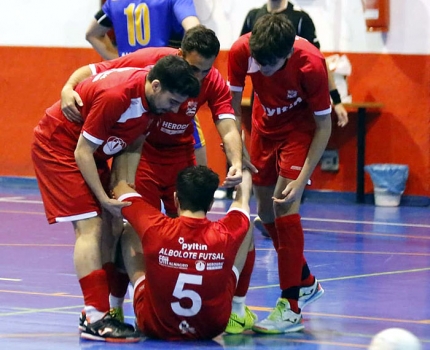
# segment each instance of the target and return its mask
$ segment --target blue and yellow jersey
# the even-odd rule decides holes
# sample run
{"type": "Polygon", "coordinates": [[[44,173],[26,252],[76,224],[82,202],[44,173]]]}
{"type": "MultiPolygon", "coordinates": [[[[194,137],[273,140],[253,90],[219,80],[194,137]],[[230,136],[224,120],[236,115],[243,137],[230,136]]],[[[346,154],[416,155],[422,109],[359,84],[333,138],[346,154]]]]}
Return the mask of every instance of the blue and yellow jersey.
{"type": "MultiPolygon", "coordinates": [[[[159,47],[168,46],[169,40],[173,34],[183,31],[181,23],[187,17],[192,16],[196,16],[193,0],[147,0],[143,1],[117,0],[107,0],[103,5],[102,9],[114,30],[119,56],[122,56],[145,47],[159,47]]],[[[104,20],[102,25],[110,24],[104,20]]]]}

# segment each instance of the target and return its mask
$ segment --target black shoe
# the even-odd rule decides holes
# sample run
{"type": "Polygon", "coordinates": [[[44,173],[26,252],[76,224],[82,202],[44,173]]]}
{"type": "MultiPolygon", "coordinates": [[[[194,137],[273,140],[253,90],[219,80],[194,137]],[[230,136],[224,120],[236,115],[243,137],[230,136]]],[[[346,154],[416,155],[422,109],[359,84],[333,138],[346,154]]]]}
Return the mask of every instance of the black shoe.
{"type": "Polygon", "coordinates": [[[108,313],[101,319],[95,322],[89,323],[84,312],[82,312],[79,322],[79,328],[81,331],[81,338],[91,340],[111,342],[140,342],[140,335],[135,331],[133,326],[119,321],[114,318],[108,313]]]}

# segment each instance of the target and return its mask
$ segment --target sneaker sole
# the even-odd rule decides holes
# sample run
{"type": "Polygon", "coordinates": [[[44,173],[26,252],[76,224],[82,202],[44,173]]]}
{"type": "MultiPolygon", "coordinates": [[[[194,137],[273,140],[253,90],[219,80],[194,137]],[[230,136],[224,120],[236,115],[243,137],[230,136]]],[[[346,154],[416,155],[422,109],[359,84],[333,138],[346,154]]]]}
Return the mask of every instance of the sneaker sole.
{"type": "Polygon", "coordinates": [[[282,334],[289,333],[298,332],[304,329],[305,328],[304,324],[296,324],[298,325],[291,326],[284,330],[275,329],[271,329],[261,328],[257,326],[254,326],[252,329],[254,332],[266,334],[282,334]]]}
{"type": "Polygon", "coordinates": [[[316,301],[321,298],[324,294],[324,290],[320,285],[320,290],[305,301],[301,303],[299,299],[299,305],[298,305],[300,309],[302,309],[308,305],[316,301]]]}
{"type": "Polygon", "coordinates": [[[140,337],[134,338],[135,337],[129,338],[106,338],[93,335],[83,332],[79,336],[83,339],[96,341],[100,341],[112,343],[136,343],[140,341],[141,339],[140,337]]]}

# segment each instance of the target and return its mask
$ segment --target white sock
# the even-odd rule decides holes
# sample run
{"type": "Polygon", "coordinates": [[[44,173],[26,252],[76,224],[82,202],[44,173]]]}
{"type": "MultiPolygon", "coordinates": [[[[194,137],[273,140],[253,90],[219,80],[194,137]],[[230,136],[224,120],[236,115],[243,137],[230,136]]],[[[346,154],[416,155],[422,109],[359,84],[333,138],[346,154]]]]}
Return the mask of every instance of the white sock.
{"type": "Polygon", "coordinates": [[[101,319],[106,313],[107,312],[102,312],[97,310],[95,307],[91,306],[86,306],[85,305],[84,310],[89,323],[93,323],[101,319]]]}
{"type": "Polygon", "coordinates": [[[109,301],[111,309],[112,308],[116,308],[121,307],[122,309],[124,302],[124,297],[122,298],[116,297],[110,294],[109,297],[109,301]]]}
{"type": "Polygon", "coordinates": [[[243,297],[234,296],[232,302],[232,313],[236,313],[239,317],[244,317],[245,315],[245,301],[246,297],[245,296],[243,297]]]}

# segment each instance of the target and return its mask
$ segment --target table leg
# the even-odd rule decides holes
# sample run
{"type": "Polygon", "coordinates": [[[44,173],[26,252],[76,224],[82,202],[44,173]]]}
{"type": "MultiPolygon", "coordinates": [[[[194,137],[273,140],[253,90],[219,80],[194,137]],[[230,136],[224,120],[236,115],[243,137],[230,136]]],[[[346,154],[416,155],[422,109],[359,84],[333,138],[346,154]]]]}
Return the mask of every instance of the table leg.
{"type": "Polygon", "coordinates": [[[357,153],[356,188],[356,203],[364,203],[364,176],[365,154],[365,145],[366,127],[365,123],[366,115],[366,108],[358,108],[357,133],[357,153]]]}

